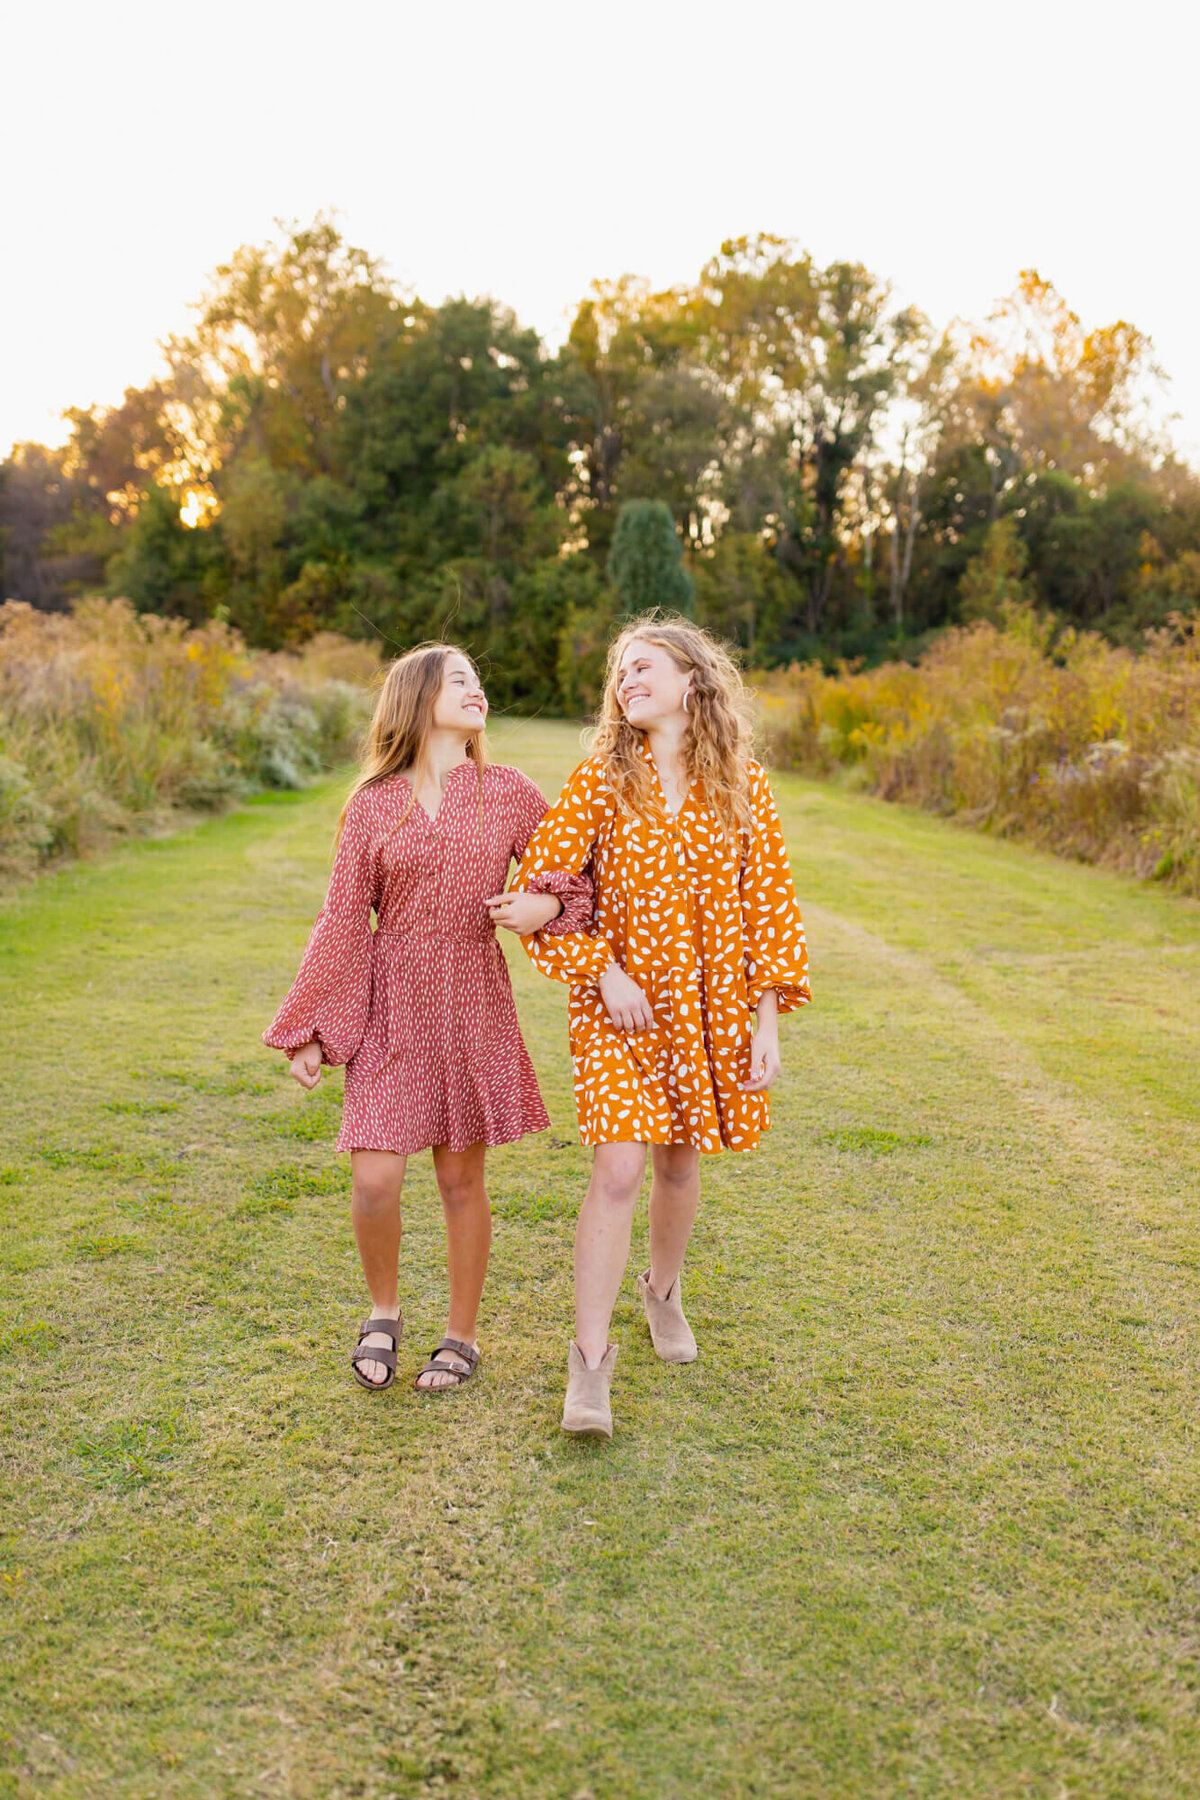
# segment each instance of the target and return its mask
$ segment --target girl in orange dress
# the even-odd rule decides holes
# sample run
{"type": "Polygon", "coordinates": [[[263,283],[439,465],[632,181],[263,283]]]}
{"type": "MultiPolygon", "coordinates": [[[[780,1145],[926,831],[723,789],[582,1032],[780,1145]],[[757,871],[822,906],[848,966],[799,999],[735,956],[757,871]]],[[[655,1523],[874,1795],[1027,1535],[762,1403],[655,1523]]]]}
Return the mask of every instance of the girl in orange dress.
{"type": "Polygon", "coordinates": [[[576,1338],[569,1350],[564,1430],[611,1437],[610,1386],[617,1351],[607,1335],[629,1252],[633,1212],[651,1146],[650,1267],[638,1280],[655,1349],[667,1361],[691,1361],[698,1352],[681,1307],[680,1274],[699,1199],[699,1154],[753,1149],[769,1125],[768,1090],[780,1071],[777,1016],[809,1001],[806,941],[775,804],[764,771],[749,755],[750,734],[745,691],[730,656],[695,624],[649,616],[626,627],[612,646],[595,744],[533,835],[517,878],[519,887],[539,881],[550,871],[592,874],[596,918],[588,930],[525,936],[525,946],[541,971],[570,984],[570,1034],[581,1139],[596,1149],[576,1234],[576,1338]]]}

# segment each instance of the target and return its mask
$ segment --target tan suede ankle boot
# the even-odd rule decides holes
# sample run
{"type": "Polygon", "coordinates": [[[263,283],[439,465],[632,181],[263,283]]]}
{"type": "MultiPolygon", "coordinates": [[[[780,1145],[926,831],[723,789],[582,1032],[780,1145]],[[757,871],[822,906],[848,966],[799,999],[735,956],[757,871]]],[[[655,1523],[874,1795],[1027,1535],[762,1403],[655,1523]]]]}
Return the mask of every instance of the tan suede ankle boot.
{"type": "Polygon", "coordinates": [[[612,1377],[617,1355],[617,1346],[610,1344],[598,1369],[589,1369],[576,1343],[572,1342],[568,1354],[568,1381],[562,1420],[562,1430],[573,1434],[595,1436],[611,1439],[613,1430],[610,1395],[612,1377]]]}
{"type": "Polygon", "coordinates": [[[650,1288],[648,1269],[645,1274],[638,1276],[637,1285],[642,1297],[655,1351],[662,1360],[675,1363],[686,1363],[695,1360],[698,1353],[696,1340],[683,1313],[681,1298],[681,1277],[677,1277],[665,1299],[660,1299],[650,1288]]]}

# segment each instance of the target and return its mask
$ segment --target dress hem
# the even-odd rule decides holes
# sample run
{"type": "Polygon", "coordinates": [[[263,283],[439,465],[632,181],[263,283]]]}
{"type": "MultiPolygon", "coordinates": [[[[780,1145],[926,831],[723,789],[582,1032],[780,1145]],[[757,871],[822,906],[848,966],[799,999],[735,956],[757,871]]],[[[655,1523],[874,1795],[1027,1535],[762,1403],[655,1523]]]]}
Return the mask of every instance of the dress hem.
{"type": "Polygon", "coordinates": [[[585,1147],[601,1147],[608,1144],[623,1143],[634,1143],[649,1146],[676,1146],[696,1149],[703,1155],[718,1155],[724,1153],[740,1154],[759,1149],[763,1132],[751,1143],[735,1145],[723,1143],[711,1148],[693,1143],[687,1139],[649,1135],[610,1138],[590,1136],[579,1130],[579,1143],[585,1147]]]}
{"type": "Polygon", "coordinates": [[[457,1154],[482,1143],[487,1150],[508,1144],[549,1129],[549,1119],[543,1124],[528,1125],[508,1133],[474,1137],[462,1142],[424,1138],[420,1143],[407,1145],[343,1143],[340,1138],[335,1145],[335,1153],[352,1154],[356,1151],[374,1151],[409,1156],[434,1148],[445,1148],[457,1154]]]}

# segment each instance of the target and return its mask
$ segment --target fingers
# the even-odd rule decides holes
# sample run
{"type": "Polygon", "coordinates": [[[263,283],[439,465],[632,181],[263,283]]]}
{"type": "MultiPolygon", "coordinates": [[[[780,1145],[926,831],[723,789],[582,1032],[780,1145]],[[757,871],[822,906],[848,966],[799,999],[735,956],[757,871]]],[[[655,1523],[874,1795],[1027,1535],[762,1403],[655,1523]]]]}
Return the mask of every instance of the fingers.
{"type": "Polygon", "coordinates": [[[515,896],[507,893],[492,897],[485,902],[491,922],[496,926],[516,931],[518,928],[513,916],[513,903],[515,896]]]}
{"type": "Polygon", "coordinates": [[[763,1044],[755,1037],[751,1043],[749,1078],[740,1085],[742,1092],[750,1093],[762,1092],[770,1088],[781,1072],[781,1063],[777,1043],[769,1041],[763,1044]]]}
{"type": "Polygon", "coordinates": [[[609,1017],[618,1030],[628,1034],[634,1034],[655,1029],[656,1021],[649,1004],[644,999],[639,1003],[631,1003],[621,1006],[608,1006],[609,1017]]]}
{"type": "Polygon", "coordinates": [[[647,997],[637,984],[627,977],[617,964],[612,963],[600,979],[600,993],[610,1020],[617,1029],[628,1034],[655,1030],[657,1022],[653,1010],[647,997]]]}
{"type": "Polygon", "coordinates": [[[743,1093],[753,1093],[765,1091],[771,1087],[781,1074],[781,1061],[777,1051],[769,1050],[761,1053],[756,1057],[752,1051],[751,1071],[750,1078],[739,1086],[743,1093]]]}

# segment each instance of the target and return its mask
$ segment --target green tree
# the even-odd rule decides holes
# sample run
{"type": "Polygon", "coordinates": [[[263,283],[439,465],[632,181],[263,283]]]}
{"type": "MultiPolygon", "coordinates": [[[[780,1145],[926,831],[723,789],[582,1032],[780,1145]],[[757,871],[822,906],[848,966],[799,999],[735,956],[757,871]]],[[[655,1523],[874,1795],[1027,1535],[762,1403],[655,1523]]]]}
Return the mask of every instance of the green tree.
{"type": "Polygon", "coordinates": [[[573,602],[567,609],[558,633],[557,690],[560,710],[570,717],[581,718],[595,714],[603,691],[608,648],[616,618],[616,601],[610,589],[601,588],[592,564],[587,563],[596,591],[573,602]]]}
{"type": "Polygon", "coordinates": [[[695,295],[687,289],[653,292],[646,283],[627,276],[616,282],[597,282],[579,308],[558,365],[558,384],[574,450],[565,492],[572,519],[599,560],[607,557],[621,499],[636,495],[666,501],[685,533],[700,529],[702,483],[717,457],[717,437],[723,401],[698,353],[699,312],[695,295]]]}
{"type": "MultiPolygon", "coordinates": [[[[457,300],[436,309],[411,310],[398,321],[357,390],[348,397],[340,430],[342,468],[361,508],[361,545],[368,553],[392,557],[405,578],[422,574],[448,559],[484,552],[493,522],[510,553],[515,506],[530,523],[537,541],[532,558],[545,553],[545,509],[552,507],[568,476],[567,445],[551,369],[536,334],[520,328],[511,314],[488,303],[457,300]],[[486,459],[498,452],[523,460],[508,463],[506,477],[486,459]]],[[[558,508],[558,533],[566,528],[566,515],[558,508]]]]}
{"type": "Polygon", "coordinates": [[[1013,612],[1030,607],[1034,597],[1031,585],[1024,578],[1028,563],[1028,553],[1014,519],[1006,516],[993,521],[988,529],[982,551],[967,564],[960,587],[963,619],[1000,623],[1013,612]]]}
{"type": "Polygon", "coordinates": [[[181,519],[179,492],[152,482],[138,497],[118,549],[107,565],[108,593],[130,599],[139,611],[181,616],[198,625],[209,615],[213,593],[219,589],[219,562],[221,546],[210,532],[186,528],[181,519]]]}
{"type": "Polygon", "coordinates": [[[171,369],[170,398],[193,476],[205,478],[244,451],[275,466],[311,473],[333,469],[338,421],[347,395],[361,381],[402,302],[368,252],[345,243],[329,215],[319,215],[310,227],[288,226],[282,242],[240,247],[228,263],[217,268],[194,333],[165,345],[171,369]]]}
{"type": "Polygon", "coordinates": [[[682,549],[670,509],[663,501],[627,500],[620,509],[608,561],[608,573],[617,594],[620,616],[631,617],[655,607],[686,613],[694,613],[694,584],[683,563],[682,549]]]}
{"type": "Polygon", "coordinates": [[[702,618],[761,664],[796,656],[877,656],[899,636],[939,629],[974,608],[990,615],[1018,594],[1128,643],[1194,594],[1200,543],[1200,481],[1147,431],[1141,402],[1154,371],[1147,339],[1125,321],[1089,332],[1048,282],[1030,270],[980,329],[935,340],[919,313],[894,309],[886,284],[857,262],[820,265],[791,242],[766,236],[727,241],[693,284],[657,291],[633,277],[593,285],[557,355],[491,299],[430,306],[395,289],[373,259],[324,217],[240,250],[216,271],[190,334],[166,344],[169,375],[111,407],[75,411],[64,450],[22,446],[0,469],[0,545],[5,593],[48,607],[104,582],[148,608],[200,618],[223,606],[256,645],[279,646],[328,625],[403,647],[435,631],[453,631],[487,664],[498,703],[587,710],[597,694],[605,642],[615,617],[650,604],[691,609],[702,618]]]}
{"type": "Polygon", "coordinates": [[[699,622],[722,638],[742,648],[751,667],[774,661],[795,588],[762,536],[726,530],[711,553],[691,559],[696,592],[696,615],[699,622]]]}
{"type": "Polygon", "coordinates": [[[726,495],[731,514],[741,529],[770,525],[781,562],[794,574],[805,595],[805,623],[810,636],[820,632],[838,574],[843,571],[848,508],[854,501],[854,476],[872,447],[877,418],[896,385],[899,362],[918,325],[914,314],[889,312],[890,289],[860,264],[837,262],[823,269],[783,240],[764,236],[727,242],[703,272],[702,288],[709,297],[706,347],[711,364],[753,424],[726,495]]]}

